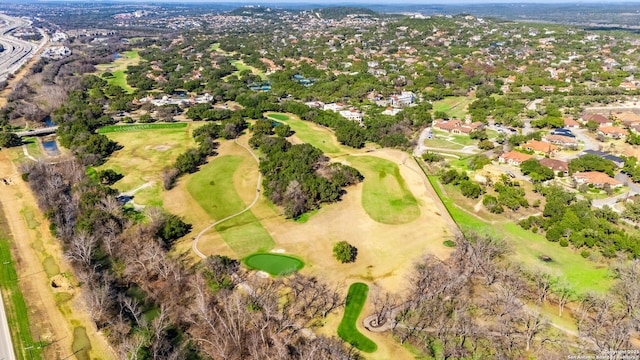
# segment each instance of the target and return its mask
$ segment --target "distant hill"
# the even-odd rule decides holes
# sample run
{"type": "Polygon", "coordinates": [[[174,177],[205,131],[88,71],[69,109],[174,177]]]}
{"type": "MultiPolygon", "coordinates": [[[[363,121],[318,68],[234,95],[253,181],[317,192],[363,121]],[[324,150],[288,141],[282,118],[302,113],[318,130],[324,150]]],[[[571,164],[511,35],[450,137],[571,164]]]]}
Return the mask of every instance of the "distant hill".
{"type": "Polygon", "coordinates": [[[241,16],[273,16],[277,13],[290,12],[290,10],[282,9],[276,9],[269,7],[261,6],[243,6],[233,10],[229,13],[230,15],[241,16]]]}
{"type": "Polygon", "coordinates": [[[352,7],[328,7],[312,10],[315,12],[320,14],[323,18],[328,19],[334,19],[338,20],[343,18],[349,15],[366,15],[379,18],[380,14],[372,10],[366,8],[352,7]]]}

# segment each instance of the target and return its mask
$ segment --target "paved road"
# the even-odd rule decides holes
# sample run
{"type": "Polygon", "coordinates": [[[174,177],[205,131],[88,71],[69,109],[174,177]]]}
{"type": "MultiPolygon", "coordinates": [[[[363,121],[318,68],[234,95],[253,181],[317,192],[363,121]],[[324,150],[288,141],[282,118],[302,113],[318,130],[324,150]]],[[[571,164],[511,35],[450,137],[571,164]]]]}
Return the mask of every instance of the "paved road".
{"type": "Polygon", "coordinates": [[[18,132],[15,134],[21,137],[26,136],[30,136],[43,135],[55,133],[58,128],[58,126],[50,126],[52,127],[47,127],[29,130],[27,131],[18,132]]]}
{"type": "Polygon", "coordinates": [[[2,297],[0,292],[0,359],[5,360],[15,360],[16,358],[13,349],[12,341],[10,333],[9,328],[2,297]]]}
{"type": "Polygon", "coordinates": [[[25,20],[0,14],[0,19],[3,20],[3,25],[0,25],[0,43],[6,49],[0,55],[0,81],[6,79],[8,75],[14,73],[25,63],[34,56],[34,54],[46,44],[47,39],[42,30],[38,29],[44,37],[40,43],[36,44],[13,37],[11,33],[16,29],[30,25],[30,22],[25,20]]]}

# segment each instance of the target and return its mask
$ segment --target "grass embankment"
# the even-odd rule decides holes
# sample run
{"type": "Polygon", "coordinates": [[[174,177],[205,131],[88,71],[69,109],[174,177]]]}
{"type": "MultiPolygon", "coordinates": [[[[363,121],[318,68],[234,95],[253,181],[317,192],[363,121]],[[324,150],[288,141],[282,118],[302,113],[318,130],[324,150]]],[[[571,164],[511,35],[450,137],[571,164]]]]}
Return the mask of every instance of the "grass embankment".
{"type": "Polygon", "coordinates": [[[304,266],[303,261],[291,256],[276,254],[266,254],[260,253],[251,255],[244,260],[244,262],[249,268],[264,271],[274,276],[285,275],[290,274],[299,270],[304,266]]]}
{"type": "MultiPolygon", "coordinates": [[[[233,181],[233,175],[240,165],[246,158],[241,156],[233,155],[227,155],[213,159],[209,164],[202,166],[201,170],[192,176],[187,183],[187,190],[190,194],[212,219],[217,221],[239,212],[249,204],[244,203],[237,191],[233,181]]],[[[251,211],[247,211],[242,214],[220,224],[215,227],[224,240],[239,257],[244,257],[254,253],[268,251],[275,245],[274,241],[251,211]]]]}
{"type": "Polygon", "coordinates": [[[401,176],[399,168],[396,164],[388,160],[370,156],[349,156],[347,159],[351,165],[360,171],[364,175],[364,180],[362,194],[362,206],[370,217],[375,221],[386,224],[404,224],[415,220],[420,214],[420,210],[416,199],[407,186],[403,177],[401,176]]]}
{"type": "Polygon", "coordinates": [[[161,206],[162,180],[162,172],[164,168],[171,166],[179,155],[191,147],[195,147],[195,143],[191,135],[192,130],[197,124],[175,123],[169,124],[146,124],[102,127],[99,131],[123,147],[110,156],[107,162],[96,170],[111,169],[125,176],[112,186],[121,192],[130,191],[148,182],[154,182],[151,186],[146,188],[135,194],[135,203],[146,205],[161,206]]]}
{"type": "Polygon", "coordinates": [[[523,229],[516,224],[507,220],[491,224],[486,222],[455,205],[452,199],[444,195],[437,176],[428,176],[430,182],[452,217],[463,231],[473,231],[503,238],[510,246],[512,250],[511,260],[523,265],[526,270],[533,271],[539,270],[554,276],[566,280],[577,294],[585,294],[589,292],[606,293],[612,284],[611,274],[607,267],[584,258],[579,254],[561,246],[557,243],[550,242],[543,236],[523,229]],[[541,255],[551,256],[552,261],[546,262],[540,259],[541,255]]]}
{"type": "Polygon", "coordinates": [[[357,321],[367,298],[369,286],[363,283],[355,283],[350,286],[346,300],[344,315],[338,327],[337,332],[340,337],[341,338],[355,347],[364,352],[371,353],[377,351],[377,344],[371,340],[360,332],[356,326],[357,321]]]}
{"type": "Polygon", "coordinates": [[[14,262],[11,255],[9,235],[10,231],[2,209],[0,206],[0,290],[2,293],[2,297],[16,357],[21,360],[42,359],[42,344],[32,338],[29,319],[29,312],[24,298],[19,286],[17,273],[13,265],[14,262]]]}
{"type": "Polygon", "coordinates": [[[340,145],[336,140],[332,131],[311,123],[303,121],[296,116],[291,114],[273,113],[266,113],[265,115],[270,118],[288,124],[295,133],[294,135],[300,139],[301,141],[312,145],[323,151],[323,153],[334,156],[345,152],[345,148],[340,145]]]}

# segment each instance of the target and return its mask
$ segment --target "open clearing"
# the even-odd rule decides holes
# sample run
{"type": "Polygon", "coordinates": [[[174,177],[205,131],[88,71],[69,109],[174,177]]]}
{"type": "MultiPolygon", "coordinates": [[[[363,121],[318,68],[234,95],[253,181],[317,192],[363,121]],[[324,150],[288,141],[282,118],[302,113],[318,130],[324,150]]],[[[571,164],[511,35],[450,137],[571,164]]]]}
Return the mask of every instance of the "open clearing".
{"type": "Polygon", "coordinates": [[[364,335],[357,329],[356,324],[366,301],[368,293],[369,286],[363,283],[355,283],[350,286],[346,300],[344,315],[338,327],[337,333],[345,341],[362,351],[369,353],[375,352],[377,349],[377,344],[364,335]]]}
{"type": "MultiPolygon", "coordinates": [[[[213,220],[219,220],[243,210],[247,205],[238,194],[234,184],[234,175],[243,161],[253,161],[237,155],[227,155],[214,158],[210,163],[201,167],[200,171],[194,174],[187,183],[187,189],[190,194],[213,220]]],[[[229,246],[240,258],[258,251],[269,251],[274,245],[274,241],[250,210],[218,225],[214,227],[229,246]]]]}
{"type": "Polygon", "coordinates": [[[97,75],[100,76],[105,72],[111,72],[114,76],[106,79],[109,84],[113,84],[121,87],[128,93],[133,93],[135,89],[127,84],[125,71],[129,65],[138,65],[140,61],[139,52],[134,50],[132,51],[128,51],[124,53],[118,58],[111,63],[97,65],[96,68],[98,71],[97,75]]]}
{"type": "Polygon", "coordinates": [[[130,191],[150,181],[155,182],[152,186],[136,194],[134,199],[137,204],[162,205],[160,196],[162,189],[162,172],[164,168],[173,165],[177,156],[196,145],[191,135],[193,128],[200,125],[180,123],[178,124],[151,124],[108,127],[104,134],[124,147],[111,155],[106,163],[97,168],[96,170],[111,169],[125,176],[112,186],[121,192],[130,191]]]}
{"type": "Polygon", "coordinates": [[[301,142],[308,143],[320,149],[326,154],[330,156],[335,156],[346,153],[348,151],[354,151],[354,149],[348,149],[338,143],[331,130],[310,122],[305,122],[295,115],[289,114],[266,112],[265,116],[288,124],[295,133],[293,136],[299,139],[301,142]]]}
{"type": "Polygon", "coordinates": [[[260,253],[251,255],[244,260],[245,264],[250,268],[263,271],[275,276],[290,274],[299,270],[304,266],[304,263],[300,260],[294,257],[280,254],[260,253]]]}
{"type": "Polygon", "coordinates": [[[460,97],[445,97],[444,99],[433,102],[433,111],[443,111],[447,113],[451,118],[464,119],[467,113],[467,106],[471,103],[473,99],[468,97],[458,96],[460,97]]]}
{"type": "Polygon", "coordinates": [[[362,206],[372,219],[378,222],[386,224],[403,224],[408,223],[416,219],[421,214],[416,199],[407,187],[397,165],[390,161],[370,156],[350,156],[345,159],[363,174],[364,178],[362,200],[362,206]]]}
{"type": "Polygon", "coordinates": [[[578,253],[562,247],[557,243],[549,242],[544,236],[524,230],[514,223],[505,221],[494,223],[486,222],[464,210],[451,198],[443,195],[443,191],[436,177],[429,177],[433,185],[453,218],[463,229],[492,235],[504,239],[509,244],[512,251],[511,260],[516,263],[523,264],[527,270],[538,270],[567,281],[576,293],[583,294],[590,292],[606,293],[612,283],[613,278],[607,266],[583,258],[578,253]],[[548,262],[540,260],[541,255],[551,256],[552,261],[548,262]]]}

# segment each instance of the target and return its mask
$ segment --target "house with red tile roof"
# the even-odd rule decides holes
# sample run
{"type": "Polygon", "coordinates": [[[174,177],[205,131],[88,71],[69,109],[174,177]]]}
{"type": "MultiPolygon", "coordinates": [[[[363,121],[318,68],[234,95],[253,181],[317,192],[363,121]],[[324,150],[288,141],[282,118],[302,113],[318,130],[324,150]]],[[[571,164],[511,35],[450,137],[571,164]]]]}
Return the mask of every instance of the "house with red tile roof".
{"type": "Polygon", "coordinates": [[[622,183],[604,173],[600,172],[590,171],[592,172],[579,172],[573,174],[573,179],[578,186],[584,184],[588,185],[592,185],[597,188],[601,188],[607,185],[613,188],[622,186],[622,183]]]}
{"type": "Polygon", "coordinates": [[[519,166],[525,161],[533,158],[535,156],[515,151],[511,151],[501,155],[498,159],[499,162],[509,164],[507,165],[519,166]]]}
{"type": "Polygon", "coordinates": [[[564,161],[560,160],[553,159],[547,158],[543,158],[538,162],[542,165],[554,171],[555,174],[557,175],[561,173],[564,175],[568,175],[569,168],[568,167],[568,163],[564,161]]]}
{"type": "Polygon", "coordinates": [[[557,145],[563,148],[574,149],[578,149],[578,142],[575,138],[566,136],[558,135],[548,135],[544,137],[543,136],[542,141],[557,145]]]}
{"type": "Polygon", "coordinates": [[[558,146],[554,145],[550,143],[532,139],[521,145],[522,148],[527,150],[541,153],[546,154],[550,154],[554,152],[558,149],[558,146]]]}
{"type": "Polygon", "coordinates": [[[469,123],[469,124],[457,119],[446,120],[438,119],[433,122],[432,126],[435,128],[446,131],[453,134],[468,134],[475,130],[479,130],[483,128],[484,124],[480,122],[469,123]]]}
{"type": "Polygon", "coordinates": [[[619,127],[613,126],[603,126],[605,127],[600,127],[597,131],[597,133],[613,139],[620,139],[628,135],[628,130],[619,127]]]}
{"type": "Polygon", "coordinates": [[[592,121],[596,123],[600,126],[611,126],[613,125],[613,121],[602,115],[598,114],[583,114],[580,119],[584,123],[588,123],[586,122],[592,121]]]}
{"type": "Polygon", "coordinates": [[[564,118],[563,120],[565,129],[566,128],[573,128],[575,129],[580,128],[580,123],[575,120],[571,118],[564,118]]]}

